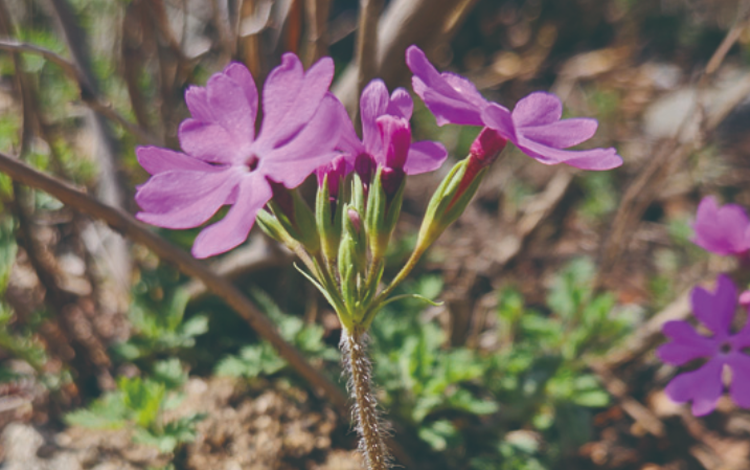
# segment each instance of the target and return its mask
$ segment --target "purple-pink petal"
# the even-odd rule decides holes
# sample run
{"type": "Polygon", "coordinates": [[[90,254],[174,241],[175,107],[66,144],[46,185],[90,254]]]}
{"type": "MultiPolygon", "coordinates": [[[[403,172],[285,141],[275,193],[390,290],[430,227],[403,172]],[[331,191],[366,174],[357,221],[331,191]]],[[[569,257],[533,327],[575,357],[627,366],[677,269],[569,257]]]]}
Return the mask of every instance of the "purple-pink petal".
{"type": "Polygon", "coordinates": [[[225,252],[241,244],[247,237],[254,223],[257,212],[272,198],[272,192],[269,183],[257,172],[252,172],[244,177],[239,186],[239,194],[236,202],[222,220],[203,229],[196,238],[192,250],[193,255],[197,258],[204,258],[225,252]]]}
{"type": "Polygon", "coordinates": [[[186,119],[180,125],[178,134],[182,149],[188,154],[196,158],[209,162],[230,164],[238,161],[246,149],[242,143],[236,143],[228,131],[218,124],[191,119],[186,119]]]}
{"type": "Polygon", "coordinates": [[[413,111],[413,100],[407,91],[402,88],[396,88],[390,97],[390,101],[386,110],[386,114],[402,117],[408,120],[411,119],[413,111]]]}
{"type": "Polygon", "coordinates": [[[734,351],[740,351],[746,348],[750,348],[750,318],[747,319],[743,328],[736,334],[730,337],[729,342],[732,347],[734,351]]]}
{"type": "Polygon", "coordinates": [[[677,366],[685,364],[697,358],[714,356],[719,349],[719,342],[712,338],[708,338],[699,334],[687,321],[670,321],[664,325],[662,331],[664,335],[672,339],[672,341],[661,346],[657,349],[656,353],[660,360],[668,364],[677,366]]]}
{"type": "Polygon", "coordinates": [[[526,138],[547,146],[560,149],[577,145],[593,137],[598,127],[598,123],[595,119],[585,118],[572,118],[538,126],[524,126],[522,132],[526,138]]]}
{"type": "Polygon", "coordinates": [[[393,169],[403,170],[408,155],[411,142],[411,132],[409,123],[406,119],[388,115],[382,115],[376,121],[382,139],[385,155],[375,155],[376,159],[381,166],[393,169]],[[381,159],[385,157],[384,161],[381,159]]]}
{"type": "Polygon", "coordinates": [[[735,353],[730,355],[726,358],[726,362],[729,366],[731,370],[731,375],[732,379],[729,390],[730,396],[735,403],[739,406],[746,409],[750,409],[750,356],[740,353],[735,353]]]}
{"type": "Polygon", "coordinates": [[[575,151],[573,150],[563,150],[547,146],[533,141],[520,135],[515,143],[520,150],[544,164],[552,165],[553,164],[564,163],[581,169],[598,171],[607,170],[618,167],[622,164],[622,159],[616,152],[614,148],[603,149],[599,148],[595,149],[575,151]]]}
{"type": "Polygon", "coordinates": [[[703,199],[699,205],[694,226],[695,235],[693,242],[705,249],[720,255],[729,255],[740,254],[750,249],[750,222],[745,212],[739,205],[729,204],[720,207],[715,198],[708,196],[703,199]]]}
{"type": "Polygon", "coordinates": [[[406,58],[407,64],[414,75],[412,81],[414,91],[419,95],[436,118],[439,126],[448,123],[466,125],[483,125],[481,114],[482,108],[487,103],[471,83],[453,74],[440,74],[427,59],[423,51],[415,46],[410,46],[406,52],[406,58]]]}
{"type": "Polygon", "coordinates": [[[211,109],[208,103],[207,92],[205,87],[194,86],[190,86],[185,93],[185,99],[189,112],[195,120],[208,122],[214,119],[211,109]]]}
{"type": "Polygon", "coordinates": [[[695,416],[705,416],[714,410],[723,391],[722,374],[724,363],[723,359],[713,358],[697,370],[678,375],[667,385],[665,392],[672,400],[678,403],[693,402],[692,411],[695,416]]]}
{"type": "Polygon", "coordinates": [[[263,89],[263,99],[264,117],[262,126],[256,142],[256,147],[261,155],[274,148],[283,145],[301,131],[311,120],[330,85],[334,70],[333,61],[329,58],[322,58],[305,73],[300,60],[293,54],[287,53],[282,56],[282,63],[269,74],[263,89]]]}
{"type": "Polygon", "coordinates": [[[306,127],[283,146],[272,149],[260,159],[256,171],[265,175],[289,188],[294,188],[300,184],[319,167],[329,162],[339,154],[333,151],[339,139],[339,127],[337,123],[337,111],[335,99],[331,94],[327,94],[321,102],[317,112],[306,127]]]}
{"type": "Polygon", "coordinates": [[[517,127],[538,126],[547,125],[559,121],[562,116],[562,103],[558,97],[552,94],[543,92],[534,92],[519,101],[516,105],[512,113],[513,121],[517,127]]]}
{"type": "Polygon", "coordinates": [[[185,154],[167,149],[158,147],[149,146],[147,147],[138,147],[136,150],[137,159],[140,164],[149,174],[153,175],[172,170],[186,170],[210,172],[221,171],[221,167],[214,166],[185,154]]]}
{"type": "Polygon", "coordinates": [[[174,229],[192,228],[205,222],[224,204],[235,186],[242,177],[242,173],[232,168],[219,172],[209,173],[194,171],[172,170],[152,176],[144,185],[140,186],[136,195],[136,201],[143,210],[136,215],[139,220],[156,226],[174,229]]]}
{"type": "Polygon", "coordinates": [[[413,143],[410,147],[407,158],[403,168],[406,175],[413,175],[420,174],[437,170],[447,158],[448,153],[444,146],[440,143],[432,141],[421,141],[413,143]]]}
{"type": "Polygon", "coordinates": [[[718,276],[716,289],[714,292],[710,292],[698,286],[691,293],[691,301],[694,315],[698,318],[700,322],[716,335],[717,339],[723,339],[728,337],[729,333],[729,328],[737,306],[737,290],[734,284],[728,276],[723,274],[718,276]]]}
{"type": "Polygon", "coordinates": [[[485,107],[481,115],[483,121],[486,126],[498,132],[501,136],[510,141],[515,142],[518,140],[511,112],[506,108],[496,103],[489,103],[488,107],[485,107]]]}
{"type": "Polygon", "coordinates": [[[381,116],[386,114],[390,101],[387,88],[383,81],[378,79],[373,79],[363,90],[360,99],[360,113],[362,124],[362,133],[363,137],[362,141],[368,153],[374,156],[381,153],[381,142],[380,133],[376,121],[381,116]]]}
{"type": "MultiPolygon", "coordinates": [[[[214,121],[223,127],[232,137],[235,145],[248,145],[253,141],[255,129],[255,121],[257,110],[257,96],[250,102],[242,85],[225,73],[223,74],[216,74],[209,79],[206,87],[208,103],[212,111],[214,121]]],[[[229,69],[245,68],[234,63],[229,69]]]]}
{"type": "Polygon", "coordinates": [[[240,87],[244,93],[246,99],[252,110],[252,119],[254,123],[256,117],[258,104],[258,91],[254,80],[249,70],[243,65],[239,63],[232,63],[225,69],[224,73],[234,80],[240,87]]]}

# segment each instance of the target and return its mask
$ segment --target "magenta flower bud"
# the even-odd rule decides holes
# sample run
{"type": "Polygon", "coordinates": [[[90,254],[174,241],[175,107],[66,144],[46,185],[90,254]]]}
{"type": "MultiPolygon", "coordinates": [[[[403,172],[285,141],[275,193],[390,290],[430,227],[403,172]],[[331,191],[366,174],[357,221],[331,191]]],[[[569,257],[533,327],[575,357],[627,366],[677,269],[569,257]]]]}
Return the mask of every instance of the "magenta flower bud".
{"type": "Polygon", "coordinates": [[[361,226],[362,224],[360,216],[356,210],[349,208],[347,211],[347,215],[349,219],[357,233],[361,233],[361,226]]]}
{"type": "Polygon", "coordinates": [[[475,158],[481,167],[487,166],[494,162],[500,153],[505,147],[507,143],[507,139],[503,137],[495,130],[486,126],[475,139],[470,148],[470,158],[475,158]]]}
{"type": "Polygon", "coordinates": [[[376,164],[373,160],[368,154],[363,153],[358,155],[355,159],[354,164],[354,169],[359,176],[362,182],[366,187],[370,184],[371,180],[376,168],[376,164]]]}
{"type": "Polygon", "coordinates": [[[325,177],[328,176],[328,189],[330,200],[336,200],[340,190],[340,186],[343,179],[351,170],[351,166],[344,157],[339,156],[331,161],[331,162],[315,170],[319,187],[322,187],[325,177]]]}
{"type": "Polygon", "coordinates": [[[750,305],[750,290],[746,290],[740,294],[739,300],[739,304],[743,307],[747,309],[750,305]]]}
{"type": "Polygon", "coordinates": [[[335,148],[346,161],[347,165],[344,175],[352,171],[356,172],[366,187],[370,185],[372,179],[378,168],[390,168],[397,169],[409,176],[433,171],[439,168],[447,157],[447,151],[441,143],[429,141],[410,142],[411,135],[408,123],[412,116],[413,102],[408,92],[402,88],[397,88],[390,96],[383,80],[375,79],[370,82],[362,92],[360,100],[360,112],[362,124],[362,138],[358,138],[351,120],[341,102],[336,102],[338,127],[341,133],[335,148]]]}

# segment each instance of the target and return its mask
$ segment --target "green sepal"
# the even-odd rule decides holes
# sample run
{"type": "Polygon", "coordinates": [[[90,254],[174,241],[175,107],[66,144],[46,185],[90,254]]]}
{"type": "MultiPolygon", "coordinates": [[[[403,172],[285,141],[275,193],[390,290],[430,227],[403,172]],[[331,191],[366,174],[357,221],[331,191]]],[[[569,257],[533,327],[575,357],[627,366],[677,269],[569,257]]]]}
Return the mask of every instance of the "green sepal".
{"type": "Polygon", "coordinates": [[[461,215],[475,194],[482,180],[487,172],[487,168],[483,168],[478,171],[468,186],[459,195],[458,193],[470,163],[470,158],[466,158],[455,165],[437,188],[428,205],[418,236],[417,247],[425,249],[433,243],[445,229],[461,215]]]}
{"type": "Polygon", "coordinates": [[[369,191],[365,221],[373,261],[379,261],[384,255],[401,211],[405,186],[406,178],[402,180],[401,184],[389,202],[382,185],[381,178],[383,169],[379,167],[369,191]]]}
{"type": "Polygon", "coordinates": [[[284,228],[276,217],[272,214],[261,208],[256,215],[256,223],[261,229],[265,233],[271,238],[288,246],[288,242],[293,239],[284,228]]]}
{"type": "Polygon", "coordinates": [[[344,207],[343,222],[345,236],[347,235],[353,240],[352,249],[352,261],[354,269],[359,273],[364,273],[367,265],[367,241],[364,227],[362,225],[362,218],[353,205],[347,205],[344,207]],[[360,220],[360,226],[358,229],[351,220],[350,212],[354,211],[360,220]]]}
{"type": "Polygon", "coordinates": [[[356,248],[356,242],[346,230],[343,235],[339,248],[338,259],[338,268],[340,279],[340,286],[343,299],[348,311],[353,313],[358,302],[357,281],[358,271],[355,266],[356,248]]]}
{"type": "Polygon", "coordinates": [[[330,304],[334,307],[339,318],[343,326],[349,329],[353,328],[353,323],[351,317],[346,310],[326,288],[311,275],[301,268],[295,263],[292,265],[309,281],[317,288],[330,304]]]}
{"type": "Polygon", "coordinates": [[[330,200],[330,195],[328,187],[328,175],[326,175],[323,182],[322,187],[319,188],[316,199],[316,223],[322,251],[328,263],[333,264],[337,257],[337,253],[341,238],[341,216],[342,212],[341,208],[342,204],[337,200],[335,204],[336,207],[335,214],[332,214],[332,204],[330,200]]]}
{"type": "Polygon", "coordinates": [[[293,204],[293,222],[284,212],[277,203],[272,200],[268,205],[279,222],[289,235],[296,240],[300,242],[307,252],[314,256],[320,250],[320,241],[316,224],[316,219],[315,215],[304,200],[300,196],[297,190],[291,192],[293,204]]]}
{"type": "Polygon", "coordinates": [[[365,213],[365,203],[364,186],[359,175],[355,172],[353,172],[352,182],[351,186],[352,190],[351,195],[351,200],[350,204],[360,215],[365,213]]]}

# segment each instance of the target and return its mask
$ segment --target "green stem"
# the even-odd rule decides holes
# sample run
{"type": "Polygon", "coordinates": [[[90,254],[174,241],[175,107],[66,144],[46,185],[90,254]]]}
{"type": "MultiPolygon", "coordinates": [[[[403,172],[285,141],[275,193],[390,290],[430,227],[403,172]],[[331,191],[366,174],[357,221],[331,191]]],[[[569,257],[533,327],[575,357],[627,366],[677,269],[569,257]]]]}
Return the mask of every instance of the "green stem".
{"type": "Polygon", "coordinates": [[[391,459],[385,443],[384,423],[382,423],[379,416],[376,398],[372,393],[371,365],[366,353],[366,335],[356,328],[351,332],[345,328],[342,333],[341,344],[345,366],[350,376],[348,387],[350,394],[355,402],[352,412],[357,431],[360,436],[359,448],[365,458],[367,470],[386,470],[391,467],[390,463],[391,459]]]}
{"type": "Polygon", "coordinates": [[[406,263],[397,274],[385,289],[379,293],[375,299],[371,302],[362,320],[362,324],[366,331],[375,315],[380,309],[383,303],[393,291],[411,272],[417,264],[427,248],[418,242],[417,246],[410,256],[406,263]]]}

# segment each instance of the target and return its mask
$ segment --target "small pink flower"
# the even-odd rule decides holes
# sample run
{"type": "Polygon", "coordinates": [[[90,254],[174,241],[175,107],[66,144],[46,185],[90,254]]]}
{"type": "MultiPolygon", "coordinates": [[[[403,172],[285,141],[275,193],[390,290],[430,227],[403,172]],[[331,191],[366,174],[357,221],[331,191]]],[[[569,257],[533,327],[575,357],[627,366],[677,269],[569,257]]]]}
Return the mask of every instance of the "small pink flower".
{"type": "Polygon", "coordinates": [[[391,187],[400,176],[419,174],[436,170],[447,159],[447,152],[441,143],[430,141],[411,142],[411,132],[409,122],[413,109],[413,102],[407,91],[399,87],[389,96],[386,85],[380,79],[374,79],[366,86],[362,93],[360,101],[360,113],[362,124],[362,140],[358,137],[344,107],[339,102],[338,109],[339,124],[341,132],[337,148],[342,154],[343,161],[337,161],[337,166],[327,166],[318,170],[318,179],[321,184],[325,174],[329,174],[329,182],[355,170],[367,183],[378,166],[384,169],[383,175],[393,175],[387,178],[391,187]]]}
{"type": "Polygon", "coordinates": [[[699,246],[718,255],[732,255],[741,256],[750,250],[750,221],[742,207],[734,204],[727,204],[720,207],[714,197],[708,195],[701,202],[698,208],[694,225],[695,237],[691,240],[699,246]]]}
{"type": "Polygon", "coordinates": [[[715,292],[710,292],[700,287],[693,289],[691,299],[694,314],[702,325],[714,334],[708,338],[699,333],[686,321],[669,321],[663,327],[663,333],[673,340],[657,349],[657,356],[664,362],[671,365],[680,366],[699,358],[707,358],[706,362],[698,369],[678,375],[666,387],[665,392],[674,401],[680,403],[692,401],[692,413],[697,416],[705,415],[713,411],[724,389],[722,378],[722,372],[725,366],[732,370],[732,380],[729,391],[731,399],[741,408],[750,408],[750,357],[742,350],[750,346],[750,322],[746,323],[743,329],[736,334],[731,334],[730,329],[737,305],[737,289],[728,276],[719,275],[715,292]]]}
{"type": "Polygon", "coordinates": [[[190,87],[186,93],[186,101],[192,117],[184,121],[179,128],[179,138],[184,153],[156,147],[141,147],[137,149],[138,161],[152,176],[136,192],[136,201],[142,209],[137,218],[153,225],[174,229],[182,229],[196,227],[206,222],[224,205],[233,205],[223,219],[203,229],[195,240],[192,251],[195,257],[204,258],[230,250],[244,241],[253,225],[257,213],[272,197],[272,183],[278,183],[288,188],[295,188],[317,168],[328,163],[338,154],[333,151],[339,135],[337,120],[337,100],[327,91],[335,71],[330,57],[322,59],[305,72],[299,59],[294,54],[288,53],[282,57],[282,63],[269,74],[263,92],[263,121],[259,134],[255,136],[255,124],[258,105],[258,92],[250,72],[242,64],[232,63],[222,72],[212,75],[205,87],[190,87]]]}
{"type": "Polygon", "coordinates": [[[580,144],[593,136],[598,126],[597,120],[586,118],[562,119],[562,104],[556,96],[548,93],[536,92],[520,100],[512,112],[499,104],[487,101],[467,79],[452,73],[439,73],[417,46],[410,46],[406,53],[406,61],[414,75],[412,79],[413,89],[422,99],[435,116],[439,125],[451,124],[483,126],[493,130],[501,137],[512,142],[523,152],[542,163],[550,165],[561,163],[588,170],[606,170],[621,166],[622,160],[614,148],[573,151],[563,149],[580,144]]]}

